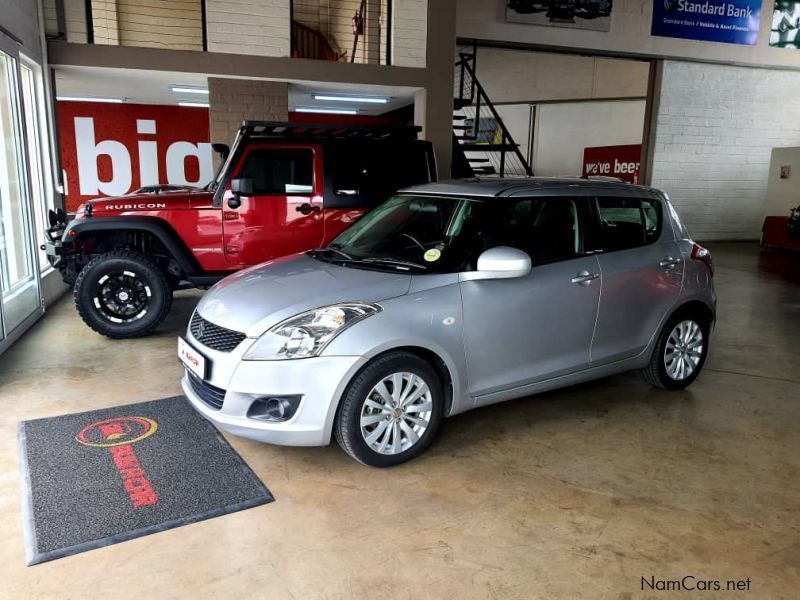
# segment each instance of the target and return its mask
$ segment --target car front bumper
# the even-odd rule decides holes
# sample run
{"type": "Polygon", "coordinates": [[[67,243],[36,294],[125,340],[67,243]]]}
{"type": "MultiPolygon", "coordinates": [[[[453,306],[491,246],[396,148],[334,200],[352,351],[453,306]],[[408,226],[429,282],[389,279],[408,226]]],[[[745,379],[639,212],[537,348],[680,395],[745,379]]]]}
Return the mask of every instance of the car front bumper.
{"type": "Polygon", "coordinates": [[[223,354],[211,351],[190,338],[192,345],[212,361],[212,377],[206,383],[214,386],[224,397],[221,408],[216,408],[204,400],[187,372],[181,381],[184,394],[197,411],[221,429],[236,435],[262,442],[293,446],[319,446],[329,444],[337,404],[348,383],[366,361],[362,357],[340,356],[320,357],[295,360],[267,361],[241,361],[244,351],[223,354]],[[281,396],[301,396],[300,404],[291,418],[280,422],[259,420],[248,416],[248,410],[257,399],[281,396]]]}

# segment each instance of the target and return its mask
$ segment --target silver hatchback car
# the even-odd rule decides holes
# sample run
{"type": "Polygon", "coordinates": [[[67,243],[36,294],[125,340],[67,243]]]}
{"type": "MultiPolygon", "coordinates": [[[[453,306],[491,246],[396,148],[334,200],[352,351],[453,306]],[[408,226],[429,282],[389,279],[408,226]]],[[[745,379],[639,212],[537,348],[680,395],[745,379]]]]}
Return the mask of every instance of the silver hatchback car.
{"type": "Polygon", "coordinates": [[[391,466],[418,456],[432,441],[442,418],[483,406],[636,368],[652,385],[673,390],[687,386],[698,376],[707,356],[716,307],[711,258],[707,250],[693,242],[664,193],[654,189],[607,181],[537,178],[484,181],[455,181],[408,188],[375,209],[324,248],[262,264],[224,279],[201,299],[178,351],[187,370],[181,386],[195,408],[222,429],[256,440],[287,445],[326,445],[334,435],[343,449],[355,459],[372,466],[391,466]]]}

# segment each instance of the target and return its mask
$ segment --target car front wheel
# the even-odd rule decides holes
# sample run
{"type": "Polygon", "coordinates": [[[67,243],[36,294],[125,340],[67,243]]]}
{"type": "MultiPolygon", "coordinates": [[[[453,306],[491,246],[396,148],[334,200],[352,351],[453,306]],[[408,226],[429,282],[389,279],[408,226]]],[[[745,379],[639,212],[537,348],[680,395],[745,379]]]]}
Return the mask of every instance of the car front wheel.
{"type": "Polygon", "coordinates": [[[166,278],[158,266],[142,254],[125,250],[118,250],[96,256],[80,272],[74,286],[74,297],[77,310],[86,324],[96,332],[114,339],[141,337],[148,335],[164,320],[172,304],[172,291],[166,278]]]}
{"type": "Polygon", "coordinates": [[[366,366],[349,385],[342,399],[334,427],[336,438],[340,446],[353,458],[364,464],[377,467],[393,466],[415,458],[429,446],[440,424],[443,410],[442,383],[435,370],[427,362],[408,352],[393,352],[377,358],[366,366]]]}

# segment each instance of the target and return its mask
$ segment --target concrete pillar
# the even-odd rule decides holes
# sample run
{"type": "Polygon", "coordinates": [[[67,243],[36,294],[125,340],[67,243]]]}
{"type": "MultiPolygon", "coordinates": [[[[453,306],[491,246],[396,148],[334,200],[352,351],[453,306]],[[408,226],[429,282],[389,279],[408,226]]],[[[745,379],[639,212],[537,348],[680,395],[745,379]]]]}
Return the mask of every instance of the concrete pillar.
{"type": "Polygon", "coordinates": [[[288,121],[288,83],[281,82],[208,77],[210,136],[213,143],[231,144],[240,125],[243,120],[288,121]]]}
{"type": "Polygon", "coordinates": [[[367,0],[366,6],[365,25],[365,35],[363,39],[364,47],[365,51],[364,56],[364,62],[370,64],[380,64],[381,54],[380,36],[381,22],[382,17],[381,10],[381,0],[367,0]]]}
{"type": "MultiPolygon", "coordinates": [[[[454,63],[456,34],[455,30],[456,0],[430,0],[428,5],[426,56],[427,83],[424,96],[417,95],[424,104],[424,114],[420,114],[425,138],[433,143],[437,160],[439,179],[450,179],[452,156],[454,63]]],[[[417,115],[417,97],[415,97],[415,118],[417,115]]]]}

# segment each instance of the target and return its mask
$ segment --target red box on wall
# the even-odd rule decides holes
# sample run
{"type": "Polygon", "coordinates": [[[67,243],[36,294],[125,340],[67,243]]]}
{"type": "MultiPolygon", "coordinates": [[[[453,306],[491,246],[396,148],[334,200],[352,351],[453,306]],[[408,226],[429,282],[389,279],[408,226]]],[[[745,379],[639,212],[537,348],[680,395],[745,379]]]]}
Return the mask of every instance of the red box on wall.
{"type": "Polygon", "coordinates": [[[616,177],[633,184],[639,184],[640,161],[642,147],[640,143],[632,145],[621,145],[598,147],[588,147],[584,149],[583,168],[583,175],[616,177]]]}

